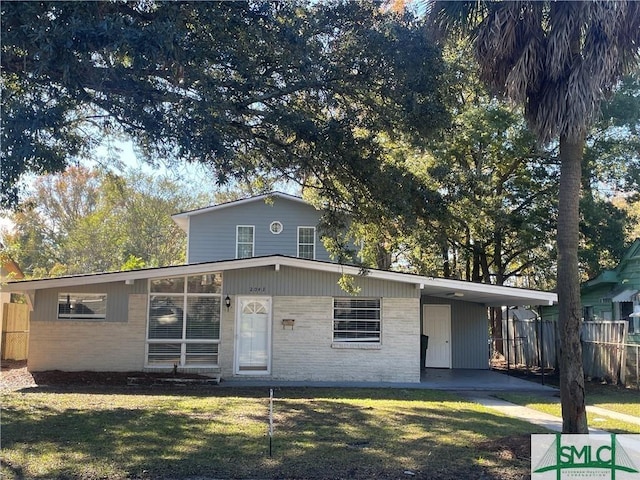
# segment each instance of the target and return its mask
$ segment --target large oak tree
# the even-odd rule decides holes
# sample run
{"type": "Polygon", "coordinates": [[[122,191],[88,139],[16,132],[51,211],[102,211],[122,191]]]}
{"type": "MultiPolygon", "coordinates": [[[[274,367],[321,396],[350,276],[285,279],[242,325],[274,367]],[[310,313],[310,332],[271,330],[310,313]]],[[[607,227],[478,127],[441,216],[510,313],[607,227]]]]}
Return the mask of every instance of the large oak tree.
{"type": "Polygon", "coordinates": [[[107,135],[127,135],[151,160],[164,159],[203,163],[213,166],[219,183],[268,171],[302,183],[308,177],[322,180],[328,173],[341,175],[345,183],[370,197],[387,195],[374,179],[388,173],[380,171],[380,149],[377,133],[402,127],[403,133],[422,138],[446,120],[438,83],[441,70],[438,51],[411,17],[381,9],[377,2],[141,2],[103,1],[95,2],[3,2],[0,7],[2,18],[2,168],[0,179],[3,205],[17,204],[17,183],[24,174],[62,171],[70,158],[86,155],[107,135]]]}

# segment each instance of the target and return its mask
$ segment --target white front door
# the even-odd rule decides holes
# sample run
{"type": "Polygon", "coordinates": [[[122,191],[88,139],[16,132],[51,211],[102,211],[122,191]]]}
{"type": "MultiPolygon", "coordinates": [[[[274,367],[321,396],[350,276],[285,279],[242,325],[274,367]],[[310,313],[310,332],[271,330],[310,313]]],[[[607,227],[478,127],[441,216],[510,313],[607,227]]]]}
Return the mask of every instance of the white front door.
{"type": "Polygon", "coordinates": [[[271,297],[238,297],[236,308],[237,315],[236,322],[236,374],[257,375],[270,373],[271,325],[271,297]]]}
{"type": "Polygon", "coordinates": [[[423,334],[428,336],[428,344],[426,354],[425,367],[434,368],[451,368],[451,309],[450,305],[423,305],[423,334]]]}

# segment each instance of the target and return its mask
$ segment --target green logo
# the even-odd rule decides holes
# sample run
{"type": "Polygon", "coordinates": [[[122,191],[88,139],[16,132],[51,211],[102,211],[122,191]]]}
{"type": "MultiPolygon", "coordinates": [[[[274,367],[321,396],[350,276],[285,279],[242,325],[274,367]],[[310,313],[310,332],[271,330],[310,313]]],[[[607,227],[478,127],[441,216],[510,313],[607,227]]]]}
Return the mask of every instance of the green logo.
{"type": "MultiPolygon", "coordinates": [[[[555,434],[555,438],[551,444],[545,451],[533,470],[533,474],[555,471],[557,480],[561,480],[563,471],[572,472],[577,475],[579,471],[581,477],[585,472],[605,474],[608,470],[610,479],[615,480],[617,471],[632,474],[640,474],[631,457],[623,447],[615,434],[605,435],[567,435],[555,434]]],[[[534,437],[541,437],[535,434],[532,438],[532,452],[539,444],[534,445],[534,437]]],[[[531,479],[536,479],[535,474],[531,479]]]]}

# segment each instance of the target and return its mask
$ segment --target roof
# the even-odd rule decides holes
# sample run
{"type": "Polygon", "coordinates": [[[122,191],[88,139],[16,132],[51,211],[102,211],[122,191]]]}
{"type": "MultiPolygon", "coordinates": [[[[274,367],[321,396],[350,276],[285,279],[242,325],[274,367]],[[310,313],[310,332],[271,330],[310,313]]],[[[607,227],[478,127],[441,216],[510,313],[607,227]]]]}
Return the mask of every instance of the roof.
{"type": "Polygon", "coordinates": [[[269,193],[232,201],[179,213],[172,215],[172,219],[186,232],[188,231],[189,219],[190,217],[207,213],[218,211],[226,208],[238,206],[259,201],[266,201],[273,198],[280,198],[297,202],[310,206],[311,205],[300,197],[285,193],[276,191],[269,193]]]}
{"type": "Polygon", "coordinates": [[[625,273],[625,269],[631,264],[640,264],[640,239],[636,239],[626,251],[616,268],[612,270],[604,270],[595,277],[587,281],[582,284],[582,289],[587,290],[604,285],[613,285],[620,284],[625,282],[624,277],[620,276],[625,273]]]}
{"type": "MultiPolygon", "coordinates": [[[[359,267],[314,260],[309,260],[278,255],[212,262],[116,272],[69,276],[47,279],[8,282],[4,288],[8,292],[31,292],[36,290],[123,281],[139,280],[159,277],[208,273],[212,271],[226,271],[268,266],[279,270],[281,266],[341,274],[362,275],[364,271],[359,267]]],[[[411,274],[371,269],[367,269],[364,273],[370,278],[412,284],[422,291],[422,294],[442,298],[477,303],[489,306],[516,305],[551,305],[558,300],[555,293],[457,280],[429,277],[411,274]]]]}

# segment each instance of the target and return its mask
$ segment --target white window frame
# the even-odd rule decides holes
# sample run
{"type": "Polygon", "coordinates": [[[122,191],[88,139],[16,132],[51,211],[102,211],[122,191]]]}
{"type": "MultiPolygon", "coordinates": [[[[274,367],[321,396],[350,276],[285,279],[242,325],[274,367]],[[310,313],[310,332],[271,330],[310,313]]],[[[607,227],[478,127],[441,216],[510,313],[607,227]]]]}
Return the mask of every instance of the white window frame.
{"type": "Polygon", "coordinates": [[[313,249],[312,259],[315,260],[316,256],[316,227],[312,226],[297,226],[297,258],[303,258],[307,259],[307,257],[301,256],[300,247],[303,246],[307,246],[312,245],[313,249]],[[302,229],[313,229],[313,243],[302,243],[300,238],[302,229]]]}
{"type": "MultiPolygon", "coordinates": [[[[356,298],[334,297],[332,300],[332,340],[334,344],[345,344],[350,345],[357,344],[380,345],[382,340],[382,298],[356,298]],[[336,338],[336,333],[345,331],[343,330],[336,330],[336,323],[341,321],[368,322],[378,322],[377,338],[373,337],[369,339],[356,337],[352,338],[336,338]],[[377,301],[377,307],[355,308],[352,307],[352,310],[363,310],[378,311],[378,319],[358,319],[356,314],[353,319],[336,318],[336,312],[339,308],[336,307],[336,301],[344,301],[344,300],[369,302],[373,301],[377,301]]],[[[365,332],[373,332],[369,330],[362,330],[365,332]]]]}
{"type": "Polygon", "coordinates": [[[178,367],[183,368],[209,368],[219,366],[220,358],[220,341],[222,325],[220,325],[217,339],[197,338],[187,338],[187,324],[188,302],[189,298],[198,297],[219,298],[220,311],[218,315],[222,324],[222,309],[223,305],[222,294],[223,290],[221,282],[220,286],[219,293],[198,293],[188,292],[188,278],[194,276],[201,276],[205,282],[205,277],[217,275],[223,275],[219,272],[210,272],[200,275],[182,275],[149,279],[147,287],[148,293],[148,308],[146,332],[145,364],[145,368],[161,368],[165,369],[174,365],[170,362],[166,363],[149,363],[149,346],[155,344],[173,344],[180,345],[180,359],[178,367]],[[178,298],[182,298],[182,307],[183,313],[181,338],[149,338],[151,302],[153,296],[160,296],[178,298]],[[208,363],[187,363],[187,344],[200,344],[217,345],[216,362],[208,363]],[[184,283],[183,292],[151,292],[152,281],[161,279],[162,278],[182,278],[184,283]]]}
{"type": "Polygon", "coordinates": [[[278,221],[272,221],[269,227],[269,231],[273,234],[278,235],[282,232],[284,228],[282,222],[278,221]]]}
{"type": "MultiPolygon", "coordinates": [[[[90,293],[68,292],[58,292],[57,311],[57,320],[72,320],[95,321],[106,321],[107,302],[108,296],[106,293],[90,293]],[[77,299],[85,299],[95,297],[97,301],[104,301],[104,313],[61,313],[60,308],[61,304],[60,299],[62,297],[67,297],[67,305],[78,304],[77,299]],[[75,301],[71,302],[72,298],[75,301]]],[[[84,304],[87,302],[80,302],[80,304],[84,304]]]]}
{"type": "Polygon", "coordinates": [[[236,259],[245,258],[250,258],[255,256],[255,225],[236,225],[236,259]],[[239,245],[249,245],[249,242],[239,242],[239,232],[241,228],[251,228],[252,232],[251,247],[251,255],[248,257],[241,257],[239,254],[239,245]]]}

